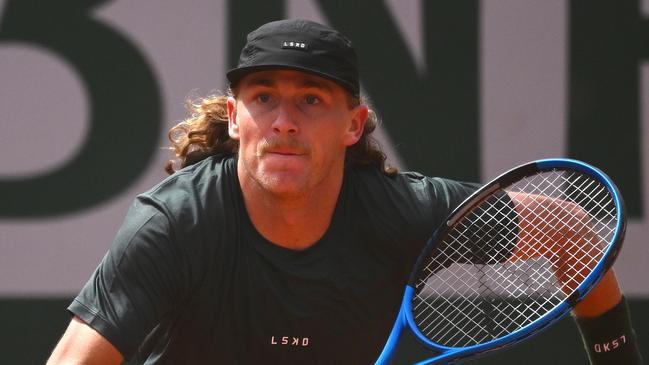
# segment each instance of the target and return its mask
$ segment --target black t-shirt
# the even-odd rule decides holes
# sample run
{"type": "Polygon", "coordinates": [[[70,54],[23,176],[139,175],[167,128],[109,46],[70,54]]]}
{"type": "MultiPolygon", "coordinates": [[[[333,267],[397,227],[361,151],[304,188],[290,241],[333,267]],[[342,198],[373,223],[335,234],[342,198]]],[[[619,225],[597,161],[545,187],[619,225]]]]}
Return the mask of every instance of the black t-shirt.
{"type": "Polygon", "coordinates": [[[221,157],[211,157],[177,172],[135,200],[112,246],[91,278],[68,309],[108,339],[127,358],[136,357],[148,364],[234,364],[238,363],[291,364],[367,364],[375,361],[383,347],[396,317],[408,277],[418,254],[433,231],[458,204],[476,189],[477,185],[436,178],[428,178],[415,173],[403,173],[390,177],[373,168],[347,170],[331,224],[324,236],[314,246],[302,251],[294,251],[272,244],[256,231],[246,212],[236,172],[236,155],[221,157]]]}

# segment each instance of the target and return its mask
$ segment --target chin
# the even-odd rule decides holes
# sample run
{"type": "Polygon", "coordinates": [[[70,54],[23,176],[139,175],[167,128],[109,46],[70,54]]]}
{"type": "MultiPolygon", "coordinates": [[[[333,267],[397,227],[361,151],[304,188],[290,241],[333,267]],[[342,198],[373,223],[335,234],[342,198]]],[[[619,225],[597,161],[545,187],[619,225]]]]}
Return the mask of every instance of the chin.
{"type": "Polygon", "coordinates": [[[303,193],[308,189],[304,181],[302,174],[299,174],[283,172],[279,173],[275,172],[270,174],[262,174],[258,180],[261,186],[267,191],[276,195],[284,195],[288,196],[295,195],[299,195],[303,193]]]}

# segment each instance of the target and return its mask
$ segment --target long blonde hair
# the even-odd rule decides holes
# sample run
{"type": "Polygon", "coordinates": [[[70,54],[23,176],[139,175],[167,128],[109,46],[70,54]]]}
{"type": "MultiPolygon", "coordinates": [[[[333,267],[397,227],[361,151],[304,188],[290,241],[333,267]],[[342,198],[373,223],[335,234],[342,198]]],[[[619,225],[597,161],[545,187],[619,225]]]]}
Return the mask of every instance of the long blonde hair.
{"type": "MultiPolygon", "coordinates": [[[[187,102],[187,108],[190,114],[188,118],[180,122],[169,130],[168,135],[176,160],[170,160],[165,165],[165,169],[170,175],[178,169],[190,165],[212,155],[236,153],[239,146],[238,141],[231,139],[228,133],[227,99],[231,92],[226,95],[212,95],[187,102]]],[[[386,156],[376,139],[371,135],[378,125],[378,119],[376,113],[370,110],[363,134],[357,143],[347,148],[345,163],[346,168],[352,168],[364,166],[373,166],[379,168],[387,175],[393,175],[397,173],[397,168],[385,166],[386,156]]],[[[353,108],[362,102],[366,104],[368,100],[364,97],[354,97],[350,95],[349,105],[353,108]]]]}

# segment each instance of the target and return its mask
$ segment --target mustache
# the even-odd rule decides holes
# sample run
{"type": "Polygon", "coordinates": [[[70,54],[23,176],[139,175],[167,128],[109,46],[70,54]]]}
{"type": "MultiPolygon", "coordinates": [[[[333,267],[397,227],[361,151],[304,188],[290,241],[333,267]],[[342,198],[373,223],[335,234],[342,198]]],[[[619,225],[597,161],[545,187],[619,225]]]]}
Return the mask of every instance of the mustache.
{"type": "Polygon", "coordinates": [[[309,154],[310,150],[309,146],[305,143],[297,139],[290,137],[275,137],[273,138],[264,138],[258,143],[257,148],[257,156],[262,156],[270,151],[282,149],[288,149],[296,153],[301,154],[309,154]]]}

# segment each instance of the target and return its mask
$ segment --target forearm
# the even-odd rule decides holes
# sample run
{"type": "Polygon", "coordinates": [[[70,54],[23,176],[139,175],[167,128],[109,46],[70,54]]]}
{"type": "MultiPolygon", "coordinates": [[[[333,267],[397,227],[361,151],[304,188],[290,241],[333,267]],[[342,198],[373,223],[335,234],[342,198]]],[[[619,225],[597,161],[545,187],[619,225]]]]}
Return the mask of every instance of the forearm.
{"type": "Polygon", "coordinates": [[[620,288],[613,269],[610,269],[601,280],[582,301],[575,306],[573,313],[575,316],[581,318],[596,317],[606,312],[616,306],[620,301],[622,296],[620,288]]]}

